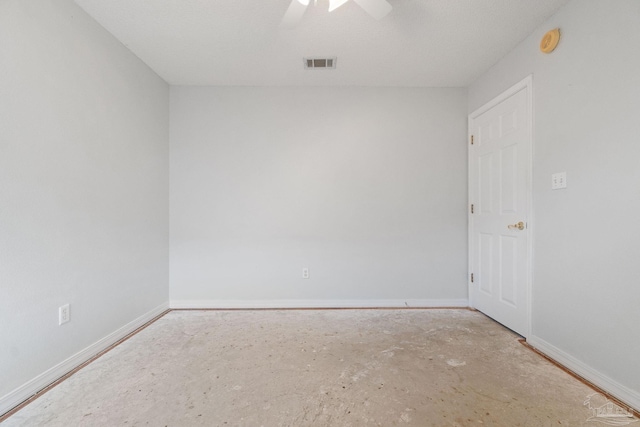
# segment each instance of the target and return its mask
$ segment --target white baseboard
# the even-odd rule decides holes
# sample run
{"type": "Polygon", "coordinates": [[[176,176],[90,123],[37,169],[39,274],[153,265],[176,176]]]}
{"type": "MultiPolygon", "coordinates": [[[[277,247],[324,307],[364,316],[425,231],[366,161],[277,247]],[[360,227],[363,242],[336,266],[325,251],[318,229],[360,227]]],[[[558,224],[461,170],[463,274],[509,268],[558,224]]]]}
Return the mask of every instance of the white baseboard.
{"type": "Polygon", "coordinates": [[[527,343],[544,354],[603,390],[630,406],[637,411],[640,410],[640,391],[632,389],[612,379],[551,344],[540,338],[533,335],[527,339],[527,343]]]}
{"type": "Polygon", "coordinates": [[[6,413],[18,405],[31,397],[63,376],[108,348],[137,329],[169,309],[168,303],[164,303],[125,325],[117,330],[44,372],[6,395],[0,398],[0,416],[6,413]]]}
{"type": "Polygon", "coordinates": [[[289,300],[284,300],[171,300],[170,305],[171,309],[265,309],[320,308],[423,308],[453,307],[466,308],[469,306],[468,299],[428,299],[376,300],[289,300]]]}

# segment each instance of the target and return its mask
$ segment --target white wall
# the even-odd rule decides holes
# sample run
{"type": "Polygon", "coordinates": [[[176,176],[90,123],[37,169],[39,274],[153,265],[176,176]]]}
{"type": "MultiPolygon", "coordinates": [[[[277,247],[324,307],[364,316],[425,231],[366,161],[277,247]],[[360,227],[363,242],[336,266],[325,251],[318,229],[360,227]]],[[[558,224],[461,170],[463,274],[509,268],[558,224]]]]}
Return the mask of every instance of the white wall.
{"type": "Polygon", "coordinates": [[[638,268],[640,257],[640,56],[640,2],[633,0],[610,2],[598,0],[575,0],[564,8],[469,88],[469,111],[472,111],[527,75],[533,73],[535,113],[534,139],[534,234],[533,335],[531,342],[640,409],[640,343],[638,339],[640,320],[640,274],[638,268]],[[558,49],[548,56],[538,51],[539,42],[545,31],[560,26],[562,36],[558,49]],[[556,191],[550,189],[552,173],[567,171],[568,189],[556,191]]]}
{"type": "Polygon", "coordinates": [[[0,333],[0,398],[139,317],[168,302],[168,85],[69,0],[3,0],[0,4],[0,333]],[[58,305],[71,303],[71,322],[58,327],[58,305]]]}
{"type": "Polygon", "coordinates": [[[466,303],[466,89],[294,88],[243,88],[171,87],[171,255],[170,282],[172,306],[364,305],[466,303]],[[301,279],[302,267],[310,267],[311,279],[301,279]]]}

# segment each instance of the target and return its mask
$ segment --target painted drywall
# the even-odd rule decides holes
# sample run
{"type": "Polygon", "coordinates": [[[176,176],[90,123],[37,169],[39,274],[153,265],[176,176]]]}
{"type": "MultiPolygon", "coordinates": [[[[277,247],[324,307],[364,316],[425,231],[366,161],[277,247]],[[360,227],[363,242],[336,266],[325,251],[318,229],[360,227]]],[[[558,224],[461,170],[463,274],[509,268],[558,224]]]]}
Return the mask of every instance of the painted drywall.
{"type": "Polygon", "coordinates": [[[171,87],[170,290],[172,305],[249,305],[253,306],[294,305],[383,305],[390,300],[466,301],[466,89],[333,88],[171,87]],[[310,279],[302,279],[302,268],[310,268],[310,279]]]}
{"type": "Polygon", "coordinates": [[[534,74],[534,214],[533,341],[589,374],[603,386],[617,392],[630,403],[640,407],[640,382],[638,326],[640,322],[640,290],[637,264],[640,257],[640,222],[637,217],[640,210],[640,75],[640,2],[633,0],[606,2],[595,0],[575,0],[562,9],[469,88],[469,112],[474,110],[529,74],[534,74]],[[545,31],[559,26],[562,36],[557,49],[547,56],[537,49],[545,31]],[[551,191],[551,174],[567,171],[567,189],[551,191]]]}
{"type": "Polygon", "coordinates": [[[169,86],[70,0],[3,0],[0,7],[0,251],[0,398],[137,318],[168,301],[168,220],[169,86]],[[58,327],[58,307],[70,303],[71,322],[58,327]]]}

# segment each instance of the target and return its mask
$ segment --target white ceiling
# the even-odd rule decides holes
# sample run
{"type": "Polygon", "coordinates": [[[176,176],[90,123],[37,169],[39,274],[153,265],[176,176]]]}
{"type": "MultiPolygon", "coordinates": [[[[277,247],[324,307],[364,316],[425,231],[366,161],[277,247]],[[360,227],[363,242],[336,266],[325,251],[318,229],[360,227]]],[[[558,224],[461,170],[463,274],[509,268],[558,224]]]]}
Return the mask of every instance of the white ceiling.
{"type": "Polygon", "coordinates": [[[391,13],[378,22],[352,1],[328,14],[328,0],[312,0],[300,24],[292,29],[281,28],[279,24],[291,0],[74,0],[79,5],[170,84],[179,85],[214,85],[263,86],[283,85],[398,86],[465,87],[500,59],[569,0],[388,0],[393,6],[391,13]],[[333,70],[304,70],[302,58],[308,56],[337,56],[337,68],[333,70]]]}

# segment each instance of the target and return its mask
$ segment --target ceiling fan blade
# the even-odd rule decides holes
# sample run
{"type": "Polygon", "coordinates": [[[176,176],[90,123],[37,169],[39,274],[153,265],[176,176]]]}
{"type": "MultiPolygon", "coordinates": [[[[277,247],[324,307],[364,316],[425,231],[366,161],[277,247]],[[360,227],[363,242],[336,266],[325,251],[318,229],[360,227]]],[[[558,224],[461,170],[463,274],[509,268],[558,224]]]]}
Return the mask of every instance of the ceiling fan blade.
{"type": "Polygon", "coordinates": [[[349,0],[330,0],[329,3],[329,12],[331,12],[336,9],[338,8],[348,1],[349,0]]]}
{"type": "Polygon", "coordinates": [[[301,19],[309,4],[309,0],[292,0],[290,5],[287,10],[282,20],[281,25],[285,27],[292,27],[296,25],[301,19]]]}
{"type": "Polygon", "coordinates": [[[392,6],[385,0],[354,0],[357,4],[376,20],[379,20],[386,16],[392,9],[392,6]]]}

